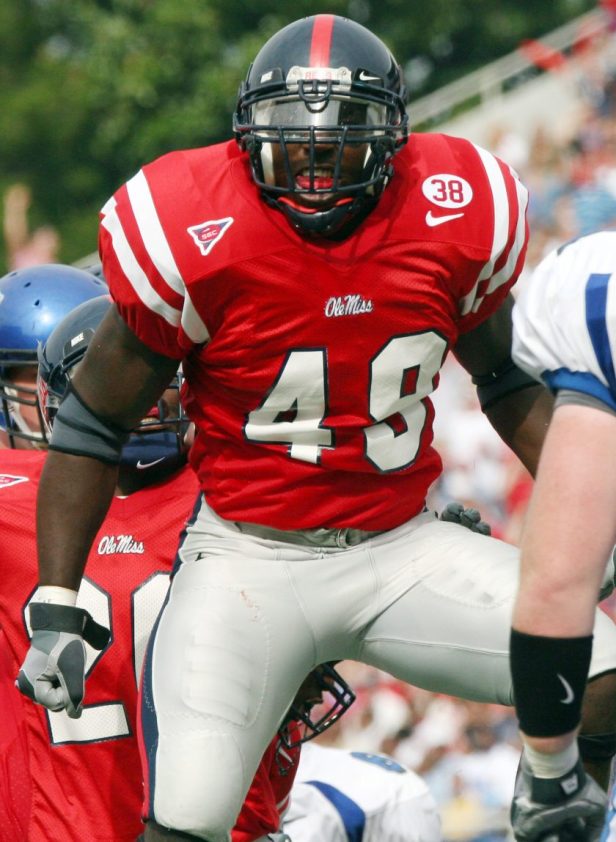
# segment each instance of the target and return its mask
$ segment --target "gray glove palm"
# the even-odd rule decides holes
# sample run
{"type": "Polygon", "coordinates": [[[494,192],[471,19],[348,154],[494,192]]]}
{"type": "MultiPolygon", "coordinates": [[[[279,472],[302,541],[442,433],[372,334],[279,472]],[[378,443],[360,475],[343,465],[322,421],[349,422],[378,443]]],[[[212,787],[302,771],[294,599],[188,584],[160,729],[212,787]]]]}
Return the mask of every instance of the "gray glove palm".
{"type": "Polygon", "coordinates": [[[100,651],[107,645],[110,637],[109,630],[95,622],[87,611],[81,608],[45,603],[30,603],[30,616],[32,635],[31,644],[17,678],[16,684],[20,691],[34,701],[53,711],[65,710],[72,719],[81,717],[84,693],[86,656],[84,640],[100,651]]]}
{"type": "Polygon", "coordinates": [[[511,811],[511,821],[516,842],[598,842],[602,832],[607,804],[607,795],[592,778],[586,775],[579,761],[569,773],[557,779],[541,779],[533,776],[527,763],[523,758],[519,771],[511,811]]]}

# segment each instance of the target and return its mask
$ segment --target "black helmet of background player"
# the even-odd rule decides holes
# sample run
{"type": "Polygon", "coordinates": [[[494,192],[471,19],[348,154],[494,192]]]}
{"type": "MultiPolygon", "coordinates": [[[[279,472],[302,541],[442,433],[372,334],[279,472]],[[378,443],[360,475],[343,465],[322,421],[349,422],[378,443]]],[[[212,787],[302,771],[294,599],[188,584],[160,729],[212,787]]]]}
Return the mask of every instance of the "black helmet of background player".
{"type": "Polygon", "coordinates": [[[10,447],[46,447],[45,427],[38,411],[36,388],[37,349],[40,342],[44,342],[61,319],[81,302],[100,296],[108,290],[103,279],[83,270],[63,264],[44,264],[10,272],[0,279],[0,431],[10,447]]]}
{"type": "MultiPolygon", "coordinates": [[[[45,343],[39,346],[38,398],[41,412],[50,436],[55,415],[77,365],[83,358],[96,329],[111,306],[111,297],[104,295],[83,303],[70,312],[54,329],[45,343]]],[[[179,399],[180,376],[179,372],[160,401],[133,431],[122,451],[120,465],[122,470],[133,470],[141,473],[168,473],[186,462],[187,449],[185,439],[189,423],[179,399]]]]}
{"type": "Polygon", "coordinates": [[[356,22],[330,14],[304,18],[283,28],[261,48],[240,88],[233,129],[240,146],[248,152],[254,179],[266,201],[282,211],[301,233],[331,236],[353,224],[371,210],[393,174],[392,157],[406,143],[408,132],[402,71],[387,47],[374,34],[356,22]]]}
{"type": "Polygon", "coordinates": [[[278,732],[282,743],[287,748],[293,748],[318,736],[333,725],[349,708],[355,700],[355,695],[347,683],[335,668],[335,661],[318,665],[307,677],[300,687],[278,732]],[[316,710],[317,716],[313,715],[316,710]]]}

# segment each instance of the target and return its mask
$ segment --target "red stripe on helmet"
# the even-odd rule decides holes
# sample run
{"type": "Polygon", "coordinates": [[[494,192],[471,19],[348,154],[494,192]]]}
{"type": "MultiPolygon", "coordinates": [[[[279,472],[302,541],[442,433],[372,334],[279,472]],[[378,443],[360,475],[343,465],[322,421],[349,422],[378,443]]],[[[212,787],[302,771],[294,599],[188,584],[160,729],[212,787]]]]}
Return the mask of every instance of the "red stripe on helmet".
{"type": "Polygon", "coordinates": [[[334,22],[334,16],[330,14],[322,14],[315,17],[314,25],[310,50],[309,67],[330,67],[330,53],[334,22]]]}

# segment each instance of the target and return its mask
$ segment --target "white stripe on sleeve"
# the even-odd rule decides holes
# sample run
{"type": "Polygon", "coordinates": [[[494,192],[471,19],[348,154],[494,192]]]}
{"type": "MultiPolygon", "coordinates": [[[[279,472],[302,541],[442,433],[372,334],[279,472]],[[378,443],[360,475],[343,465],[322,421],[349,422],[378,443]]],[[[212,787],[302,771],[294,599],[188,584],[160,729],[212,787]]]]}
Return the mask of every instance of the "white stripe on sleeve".
{"type": "Polygon", "coordinates": [[[101,224],[111,235],[114,250],[120,266],[129,282],[145,306],[159,315],[173,327],[177,327],[180,323],[181,314],[179,310],[166,303],[151,285],[147,276],[141,267],[131,248],[121,224],[117,211],[117,202],[113,196],[105,205],[102,210],[103,217],[101,224]]]}
{"type": "Polygon", "coordinates": [[[126,186],[132,209],[145,247],[148,254],[161,276],[174,292],[183,297],[185,293],[185,286],[179,270],[177,266],[158,216],[148,184],[142,169],[136,175],[127,182],[126,186]]]}
{"type": "Polygon", "coordinates": [[[210,336],[207,328],[203,321],[197,312],[187,289],[184,299],[184,303],[181,318],[181,324],[185,333],[194,344],[202,344],[209,340],[210,336]]]}
{"type": "Polygon", "coordinates": [[[209,333],[187,292],[184,281],[178,268],[156,210],[155,204],[146,177],[141,169],[134,177],[127,182],[127,191],[139,230],[148,254],[161,276],[173,291],[184,298],[181,320],[182,329],[194,344],[201,344],[209,339],[209,333]]]}
{"type": "Polygon", "coordinates": [[[493,276],[494,266],[507,246],[509,237],[510,207],[504,176],[497,161],[491,153],[473,144],[484,166],[492,194],[494,225],[494,232],[490,258],[483,267],[472,290],[460,300],[461,315],[477,311],[481,305],[484,296],[477,298],[478,286],[482,281],[493,278],[485,294],[491,292],[510,279],[524,242],[524,216],[527,199],[526,190],[512,173],[516,186],[518,201],[518,219],[516,225],[515,240],[505,265],[500,271],[493,276]]]}
{"type": "Polygon", "coordinates": [[[528,192],[524,186],[512,171],[512,176],[516,189],[518,204],[518,217],[515,232],[515,238],[506,261],[502,268],[493,275],[488,286],[485,294],[489,294],[503,284],[509,281],[514,271],[516,266],[525,241],[525,214],[528,201],[528,192]]]}

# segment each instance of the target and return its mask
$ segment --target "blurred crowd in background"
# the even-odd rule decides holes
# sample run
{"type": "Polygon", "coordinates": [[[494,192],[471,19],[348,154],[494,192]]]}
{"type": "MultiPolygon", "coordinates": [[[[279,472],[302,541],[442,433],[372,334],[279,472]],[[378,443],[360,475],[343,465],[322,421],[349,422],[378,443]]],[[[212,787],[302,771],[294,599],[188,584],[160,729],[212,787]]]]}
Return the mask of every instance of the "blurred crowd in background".
{"type": "MultiPolygon", "coordinates": [[[[512,709],[458,700],[412,688],[371,667],[347,661],[338,667],[357,692],[357,701],[348,714],[320,738],[321,742],[368,752],[386,752],[424,776],[441,807],[445,842],[495,842],[508,839],[508,815],[519,756],[517,724],[512,709]]],[[[577,107],[556,124],[539,125],[530,139],[517,131],[515,125],[500,125],[493,128],[490,150],[514,167],[530,190],[529,221],[531,236],[526,268],[520,285],[549,250],[577,236],[616,225],[616,25],[601,45],[595,45],[576,58],[577,107]]],[[[444,460],[445,472],[432,493],[431,505],[439,510],[452,499],[479,509],[496,536],[517,544],[531,485],[530,478],[480,413],[474,389],[465,373],[451,357],[446,364],[434,400],[436,405],[435,444],[444,460]]],[[[60,242],[56,229],[46,225],[30,230],[29,213],[32,197],[28,186],[17,182],[4,193],[3,230],[8,270],[58,260],[60,242]]],[[[616,598],[605,600],[602,607],[616,618],[616,598]]]]}

